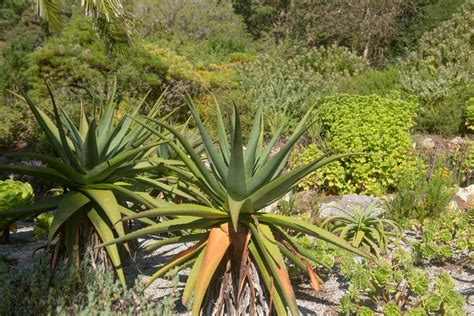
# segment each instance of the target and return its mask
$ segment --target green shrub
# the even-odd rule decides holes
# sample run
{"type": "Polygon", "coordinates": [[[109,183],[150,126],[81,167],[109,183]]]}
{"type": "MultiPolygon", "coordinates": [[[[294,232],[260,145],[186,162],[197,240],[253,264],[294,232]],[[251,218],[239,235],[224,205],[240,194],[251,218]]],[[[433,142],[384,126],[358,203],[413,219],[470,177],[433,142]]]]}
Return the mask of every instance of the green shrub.
{"type": "Polygon", "coordinates": [[[466,2],[465,0],[431,0],[427,1],[421,0],[423,1],[417,1],[417,7],[413,17],[405,29],[402,36],[395,43],[391,53],[391,57],[402,54],[411,49],[416,49],[416,45],[418,41],[425,33],[430,32],[445,21],[450,19],[453,14],[458,10],[460,6],[466,2]]]}
{"type": "Polygon", "coordinates": [[[421,170],[411,175],[407,174],[397,185],[397,192],[395,196],[392,200],[387,202],[387,215],[391,218],[398,222],[401,226],[405,227],[409,226],[410,220],[415,220],[420,223],[427,218],[436,218],[448,210],[449,205],[454,194],[452,187],[452,182],[450,178],[441,174],[434,174],[431,178],[427,178],[425,171],[421,170]]]}
{"type": "Polygon", "coordinates": [[[388,96],[394,92],[400,90],[400,71],[395,65],[381,70],[370,69],[355,75],[355,76],[343,79],[338,86],[338,92],[354,95],[371,95],[373,94],[381,96],[388,96]]]}
{"type": "MultiPolygon", "coordinates": [[[[417,106],[413,100],[404,101],[396,97],[389,99],[382,98],[378,96],[353,96],[343,95],[325,99],[317,117],[321,127],[321,135],[326,145],[325,151],[336,153],[359,153],[368,154],[344,158],[323,168],[316,173],[307,177],[297,188],[306,190],[315,188],[319,190],[334,194],[356,193],[379,194],[394,190],[401,173],[414,168],[417,160],[412,155],[412,146],[409,132],[413,124],[412,120],[417,106]]],[[[291,159],[293,168],[320,155],[321,151],[316,144],[312,144],[291,159]]]]}
{"type": "Polygon", "coordinates": [[[420,40],[416,49],[412,52],[400,63],[401,70],[401,86],[404,91],[419,98],[420,106],[417,129],[424,132],[452,135],[463,130],[463,113],[467,100],[473,96],[474,86],[472,76],[472,21],[474,17],[474,3],[468,0],[452,18],[444,22],[432,31],[423,35],[420,40]]]}
{"type": "Polygon", "coordinates": [[[51,273],[48,263],[49,259],[45,254],[41,253],[33,258],[33,266],[25,268],[20,271],[15,270],[0,258],[0,293],[0,314],[5,315],[119,315],[171,315],[175,314],[175,305],[172,295],[163,297],[159,302],[155,302],[144,296],[142,283],[138,282],[133,288],[128,290],[121,286],[119,282],[114,280],[113,273],[100,267],[96,270],[91,271],[85,259],[78,270],[71,266],[60,266],[60,273],[51,273]]]}
{"type": "Polygon", "coordinates": [[[194,63],[220,63],[228,61],[229,54],[237,53],[245,53],[253,50],[254,43],[243,22],[241,17],[234,13],[229,0],[222,1],[204,0],[185,0],[177,2],[173,0],[146,0],[134,5],[134,13],[136,17],[137,30],[144,38],[160,47],[174,50],[194,63]]]}

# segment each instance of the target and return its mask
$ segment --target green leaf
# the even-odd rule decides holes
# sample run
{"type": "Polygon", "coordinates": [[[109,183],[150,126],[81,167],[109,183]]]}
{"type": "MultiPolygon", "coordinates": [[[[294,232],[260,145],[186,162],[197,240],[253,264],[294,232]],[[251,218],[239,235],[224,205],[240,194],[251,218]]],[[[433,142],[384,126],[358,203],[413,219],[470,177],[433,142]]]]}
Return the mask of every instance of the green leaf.
{"type": "Polygon", "coordinates": [[[109,227],[107,223],[102,217],[96,210],[92,208],[87,214],[90,220],[100,237],[103,243],[110,243],[106,248],[107,252],[117,274],[120,281],[124,287],[126,287],[126,283],[122,267],[121,261],[117,247],[118,246],[110,242],[114,240],[114,236],[112,231],[109,227]]]}
{"type": "Polygon", "coordinates": [[[360,256],[370,259],[372,257],[365,252],[352,246],[344,240],[329,232],[321,228],[300,219],[292,217],[284,216],[276,214],[265,214],[261,213],[257,215],[259,221],[262,222],[267,223],[304,233],[316,237],[329,243],[351,252],[360,256]]]}
{"type": "Polygon", "coordinates": [[[91,201],[86,196],[79,192],[75,191],[70,191],[62,195],[62,198],[56,210],[55,209],[53,220],[50,227],[48,238],[51,241],[54,237],[59,229],[65,221],[69,219],[72,215],[91,201]]]}
{"type": "Polygon", "coordinates": [[[158,234],[167,232],[171,232],[189,229],[208,228],[213,226],[222,221],[205,219],[198,219],[187,217],[176,218],[178,219],[167,220],[161,223],[150,226],[137,230],[126,235],[108,242],[100,245],[100,247],[106,246],[112,244],[124,242],[133,239],[152,234],[158,234]]]}
{"type": "MultiPolygon", "coordinates": [[[[223,158],[217,152],[212,140],[207,132],[205,127],[201,120],[199,115],[196,110],[189,96],[188,97],[187,101],[188,107],[196,122],[196,124],[200,132],[201,137],[207,154],[210,161],[216,169],[219,176],[223,179],[225,179],[227,172],[227,167],[224,162],[223,158]]],[[[217,102],[215,107],[218,107],[217,102]]],[[[218,127],[219,130],[219,124],[218,127]]]]}
{"type": "MultiPolygon", "coordinates": [[[[252,232],[252,240],[255,240],[256,246],[259,250],[268,266],[271,274],[272,275],[277,287],[290,311],[292,315],[299,315],[299,311],[291,284],[288,276],[283,258],[277,246],[272,243],[269,235],[261,233],[253,223],[248,223],[249,227],[252,232]]],[[[264,227],[263,225],[260,230],[264,227]]]]}
{"type": "Polygon", "coordinates": [[[56,103],[52,89],[48,82],[46,80],[46,86],[50,96],[52,102],[54,115],[56,122],[56,128],[57,128],[64,153],[66,154],[67,160],[76,170],[83,171],[83,170],[77,158],[73,153],[70,145],[71,141],[69,140],[64,132],[63,126],[59,112],[56,103]]]}
{"type": "Polygon", "coordinates": [[[25,159],[35,159],[40,160],[52,167],[57,171],[71,179],[80,184],[86,184],[88,183],[84,176],[75,170],[65,163],[56,158],[44,154],[29,152],[16,152],[14,153],[6,153],[4,156],[8,158],[25,159]]]}
{"type": "Polygon", "coordinates": [[[196,282],[200,271],[205,252],[205,248],[204,250],[200,252],[197,258],[196,262],[195,262],[186,282],[185,287],[183,291],[182,298],[182,304],[186,306],[188,305],[188,302],[190,297],[194,291],[196,282]]]}
{"type": "Polygon", "coordinates": [[[263,186],[251,195],[250,197],[254,206],[255,210],[259,210],[279,199],[291,189],[295,185],[308,174],[331,162],[354,154],[343,154],[324,159],[325,155],[307,164],[297,168],[283,175],[263,186]]]}
{"type": "Polygon", "coordinates": [[[251,200],[249,199],[242,200],[238,201],[234,200],[231,196],[228,196],[228,209],[230,212],[232,223],[234,228],[237,232],[238,227],[239,217],[241,213],[252,213],[253,211],[251,200]]]}
{"type": "Polygon", "coordinates": [[[261,127],[262,121],[262,116],[263,106],[259,106],[259,107],[254,118],[254,122],[251,131],[247,147],[245,154],[245,161],[246,177],[247,181],[252,178],[253,173],[256,161],[256,157],[258,152],[259,146],[259,141],[263,132],[262,125],[261,127]]]}
{"type": "Polygon", "coordinates": [[[196,199],[191,195],[183,191],[178,188],[156,180],[148,177],[135,177],[134,180],[148,186],[149,187],[154,187],[171,194],[174,194],[181,197],[191,201],[196,201],[196,199]]]}
{"type": "Polygon", "coordinates": [[[245,169],[243,153],[242,131],[241,130],[240,117],[234,105],[234,123],[235,129],[233,134],[231,150],[231,154],[227,177],[226,181],[227,185],[228,194],[235,200],[240,200],[247,196],[247,191],[245,169]]]}
{"type": "Polygon", "coordinates": [[[96,166],[99,158],[96,131],[97,126],[95,120],[92,120],[85,139],[84,149],[82,159],[82,164],[89,170],[95,166],[96,166]]]}
{"type": "Polygon", "coordinates": [[[130,162],[130,159],[143,152],[158,145],[160,143],[156,143],[145,146],[136,149],[123,152],[111,159],[103,162],[92,168],[87,174],[87,178],[95,182],[105,180],[109,176],[115,172],[122,164],[126,162],[130,162]]]}
{"type": "Polygon", "coordinates": [[[145,250],[148,251],[167,245],[179,243],[185,243],[198,241],[204,238],[209,234],[207,233],[201,233],[199,234],[187,235],[168,238],[155,242],[146,247],[145,250]]]}
{"type": "Polygon", "coordinates": [[[224,218],[228,217],[228,214],[217,209],[199,205],[193,204],[180,204],[174,205],[165,206],[145,211],[128,216],[123,220],[135,219],[134,218],[148,217],[171,216],[186,216],[208,218],[224,218]]]}
{"type": "Polygon", "coordinates": [[[95,208],[98,208],[104,212],[107,216],[113,226],[119,237],[125,236],[125,233],[123,223],[121,220],[121,214],[119,206],[113,193],[111,190],[102,190],[92,189],[78,188],[78,190],[88,197],[95,205],[95,208]]]}
{"type": "Polygon", "coordinates": [[[272,301],[274,307],[276,312],[278,316],[283,316],[287,315],[287,310],[285,306],[282,301],[281,297],[276,288],[273,280],[271,276],[269,271],[268,264],[263,260],[261,255],[259,251],[255,245],[255,242],[251,240],[248,246],[252,257],[256,267],[260,274],[265,284],[267,291],[271,293],[272,301]]]}
{"type": "Polygon", "coordinates": [[[11,223],[16,221],[20,219],[32,216],[56,209],[62,198],[62,196],[56,196],[54,197],[50,197],[44,198],[35,202],[36,203],[21,206],[8,210],[0,212],[0,220],[2,225],[11,223]],[[4,223],[4,219],[6,222],[4,223]]]}
{"type": "Polygon", "coordinates": [[[50,168],[37,166],[21,165],[0,165],[0,173],[5,173],[9,172],[17,174],[34,176],[50,181],[61,183],[61,184],[70,183],[70,179],[68,179],[61,174],[55,170],[50,168]]]}

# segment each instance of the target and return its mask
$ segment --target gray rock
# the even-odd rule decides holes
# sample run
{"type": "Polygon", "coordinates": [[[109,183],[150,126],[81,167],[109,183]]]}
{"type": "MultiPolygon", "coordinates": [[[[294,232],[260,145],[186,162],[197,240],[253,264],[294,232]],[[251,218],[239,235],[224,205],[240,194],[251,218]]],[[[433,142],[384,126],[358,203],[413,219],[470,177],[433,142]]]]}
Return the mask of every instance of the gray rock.
{"type": "Polygon", "coordinates": [[[430,137],[426,138],[422,141],[422,148],[426,150],[429,150],[434,149],[435,145],[435,143],[432,138],[428,138],[430,137]]]}
{"type": "MultiPolygon", "coordinates": [[[[321,217],[326,218],[334,216],[341,216],[345,214],[341,209],[346,211],[350,211],[356,209],[367,209],[373,202],[381,206],[383,202],[383,198],[379,198],[370,196],[360,195],[344,195],[335,200],[328,202],[321,202],[319,212],[321,217]]],[[[379,207],[380,209],[380,213],[383,210],[379,207]]]]}
{"type": "Polygon", "coordinates": [[[311,216],[319,209],[319,194],[314,191],[303,191],[296,193],[294,197],[295,201],[293,207],[293,211],[297,214],[307,214],[311,216]]]}
{"type": "Polygon", "coordinates": [[[460,188],[453,198],[454,203],[456,204],[459,209],[464,210],[473,209],[474,207],[474,185],[471,185],[465,188],[460,188]]]}

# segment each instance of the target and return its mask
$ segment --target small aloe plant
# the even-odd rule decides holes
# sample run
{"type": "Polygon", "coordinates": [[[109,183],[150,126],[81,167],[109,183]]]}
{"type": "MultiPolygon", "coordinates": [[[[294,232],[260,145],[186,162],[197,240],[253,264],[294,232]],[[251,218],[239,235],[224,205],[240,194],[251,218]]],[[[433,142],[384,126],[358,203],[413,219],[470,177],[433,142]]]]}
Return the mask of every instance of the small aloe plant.
{"type": "Polygon", "coordinates": [[[402,233],[400,226],[396,222],[387,219],[381,218],[376,214],[381,210],[377,207],[377,203],[373,202],[366,209],[356,208],[350,211],[338,209],[345,215],[329,217],[323,222],[322,226],[350,243],[355,247],[364,247],[378,257],[386,251],[391,238],[401,239],[402,233]]]}
{"type": "MultiPolygon", "coordinates": [[[[207,198],[208,205],[183,204],[160,207],[125,217],[129,219],[163,216],[163,222],[140,229],[101,245],[106,246],[151,234],[185,231],[182,235],[169,237],[151,244],[148,248],[153,249],[165,245],[196,241],[194,245],[181,252],[163,266],[148,280],[148,284],[170,271],[192,266],[182,297],[183,304],[187,305],[193,296],[192,315],[198,315],[201,311],[205,297],[212,280],[232,270],[237,275],[234,289],[237,306],[244,285],[252,282],[250,265],[255,266],[266,288],[275,311],[280,315],[286,315],[289,310],[294,315],[298,315],[298,308],[285,263],[285,257],[307,273],[315,290],[319,292],[319,279],[313,269],[313,264],[319,260],[287,234],[287,230],[316,237],[361,256],[368,257],[366,253],[352,246],[342,239],[319,227],[297,218],[268,213],[263,210],[282,197],[308,174],[342,156],[328,157],[324,156],[294,170],[283,173],[289,155],[293,147],[309,126],[310,112],[303,118],[286,143],[275,155],[271,154],[284,129],[283,125],[264,147],[262,107],[257,110],[246,148],[244,147],[239,114],[235,106],[230,124],[230,139],[226,133],[220,109],[216,102],[218,137],[217,145],[210,137],[193,105],[189,102],[189,107],[199,129],[207,165],[183,135],[170,125],[154,119],[142,124],[157,135],[161,134],[147,123],[159,125],[173,134],[182,146],[170,143],[189,170],[181,175],[194,183],[207,198]]],[[[255,306],[255,292],[252,293],[253,301],[255,306]]]]}
{"type": "MultiPolygon", "coordinates": [[[[154,207],[163,203],[142,192],[134,192],[135,186],[130,185],[131,180],[146,181],[142,174],[147,170],[162,163],[159,158],[149,158],[154,148],[161,143],[156,141],[146,144],[154,134],[135,122],[133,118],[137,116],[145,101],[145,97],[131,115],[117,120],[113,117],[116,106],[114,101],[115,87],[109,101],[87,117],[85,111],[81,108],[80,122],[77,128],[63,109],[57,106],[51,88],[47,85],[52,100],[53,120],[43,111],[25,94],[18,96],[28,104],[36,119],[49,141],[57,157],[43,154],[27,152],[4,154],[8,159],[36,159],[42,161],[47,166],[30,166],[22,164],[0,164],[0,173],[11,173],[35,176],[52,182],[62,187],[62,193],[56,196],[44,198],[32,204],[0,212],[0,223],[8,224],[24,218],[50,211],[54,213],[48,237],[50,241],[59,234],[58,248],[65,242],[68,257],[78,263],[79,229],[81,223],[85,223],[95,231],[103,242],[108,242],[117,237],[125,237],[125,228],[120,218],[132,215],[137,207],[144,206],[148,208],[154,207]]],[[[117,245],[111,245],[105,248],[121,282],[126,285],[117,245]]],[[[159,100],[146,116],[151,119],[157,116],[160,103],[159,100]]],[[[146,223],[154,224],[150,219],[141,219],[146,223]]]]}

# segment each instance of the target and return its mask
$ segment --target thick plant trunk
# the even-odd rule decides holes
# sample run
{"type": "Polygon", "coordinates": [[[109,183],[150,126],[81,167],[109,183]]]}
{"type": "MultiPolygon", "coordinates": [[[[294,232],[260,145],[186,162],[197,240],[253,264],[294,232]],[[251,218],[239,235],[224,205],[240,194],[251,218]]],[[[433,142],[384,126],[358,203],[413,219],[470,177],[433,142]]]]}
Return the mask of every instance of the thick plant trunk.
{"type": "MultiPolygon", "coordinates": [[[[51,263],[51,268],[53,271],[59,262],[67,262],[79,268],[80,264],[84,258],[87,258],[89,265],[94,269],[101,267],[107,271],[114,270],[113,266],[109,258],[105,247],[97,248],[102,242],[88,218],[84,216],[83,217],[74,219],[74,224],[69,238],[73,238],[74,248],[72,251],[72,256],[68,254],[68,250],[66,246],[66,223],[58,235],[55,243],[51,263]]],[[[136,243],[129,243],[130,252],[134,251],[136,243]]],[[[126,258],[127,254],[123,254],[122,258],[126,258]]],[[[119,249],[123,249],[123,247],[119,247],[119,249]]]]}
{"type": "Polygon", "coordinates": [[[250,260],[248,272],[251,283],[246,279],[238,301],[237,299],[239,272],[234,269],[227,264],[226,267],[220,267],[224,270],[220,277],[212,281],[215,286],[210,287],[206,295],[205,301],[203,305],[202,315],[222,316],[227,315],[243,316],[252,315],[270,315],[270,308],[268,304],[268,296],[263,285],[260,280],[257,270],[250,260]]]}
{"type": "Polygon", "coordinates": [[[250,238],[250,233],[246,228],[242,227],[242,229],[237,233],[230,229],[232,245],[217,270],[205,297],[202,308],[202,315],[211,315],[215,316],[232,315],[238,316],[255,315],[269,315],[271,312],[271,308],[268,303],[269,299],[264,286],[260,279],[258,272],[249,255],[248,245],[250,238]]]}

